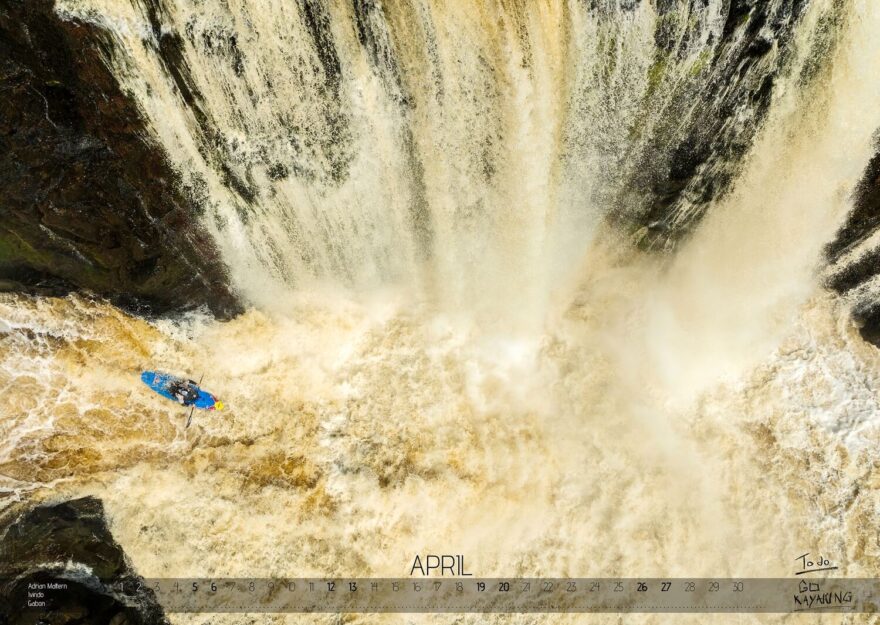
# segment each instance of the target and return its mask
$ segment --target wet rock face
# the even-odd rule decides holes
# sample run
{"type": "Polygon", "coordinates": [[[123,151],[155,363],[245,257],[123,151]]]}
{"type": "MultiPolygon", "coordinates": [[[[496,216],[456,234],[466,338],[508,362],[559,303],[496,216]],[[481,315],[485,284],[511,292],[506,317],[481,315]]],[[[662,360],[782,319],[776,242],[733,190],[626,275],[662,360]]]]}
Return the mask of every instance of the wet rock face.
{"type": "Polygon", "coordinates": [[[160,312],[205,304],[222,316],[234,314],[239,307],[228,287],[225,270],[211,237],[198,226],[199,200],[185,196],[160,147],[149,136],[135,104],[123,94],[101,57],[110,51],[109,35],[92,24],[61,20],[53,11],[53,0],[0,0],[0,189],[0,278],[14,284],[56,292],[78,287],[90,290],[124,304],[160,312]]]}
{"type": "Polygon", "coordinates": [[[870,244],[869,240],[880,227],[880,149],[866,169],[854,195],[853,209],[834,239],[825,249],[826,259],[833,268],[827,283],[828,288],[850,299],[853,306],[853,318],[863,337],[880,348],[880,292],[873,282],[880,272],[880,247],[870,244]]]}
{"type": "Polygon", "coordinates": [[[114,540],[107,527],[102,504],[97,498],[87,497],[53,505],[38,506],[0,524],[0,623],[7,625],[42,623],[48,625],[72,625],[76,623],[127,625],[167,625],[167,620],[153,595],[129,565],[121,548],[114,540]],[[45,591],[54,609],[27,609],[28,589],[53,583],[66,584],[65,591],[45,591]],[[109,587],[111,582],[115,588],[123,584],[128,590],[123,594],[109,587]]]}
{"type": "MultiPolygon", "coordinates": [[[[719,39],[708,41],[704,67],[682,82],[666,106],[669,112],[654,131],[653,135],[636,156],[635,174],[621,194],[612,219],[630,229],[642,229],[638,241],[646,249],[672,249],[698,225],[710,205],[730,189],[741,168],[743,160],[766,118],[776,84],[789,59],[791,41],[809,0],[731,0],[723,6],[723,27],[719,39]]],[[[692,13],[704,0],[657,0],[656,5],[661,16],[655,37],[659,52],[651,72],[662,76],[664,67],[679,55],[688,44],[688,36],[663,28],[664,17],[689,6],[692,13]]]]}

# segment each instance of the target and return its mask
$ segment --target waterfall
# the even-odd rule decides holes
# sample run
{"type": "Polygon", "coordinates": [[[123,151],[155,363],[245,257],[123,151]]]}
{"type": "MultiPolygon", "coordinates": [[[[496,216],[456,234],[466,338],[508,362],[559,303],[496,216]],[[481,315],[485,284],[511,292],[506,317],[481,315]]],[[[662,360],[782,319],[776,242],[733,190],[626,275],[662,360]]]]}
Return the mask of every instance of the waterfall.
{"type": "Polygon", "coordinates": [[[239,2],[63,0],[57,9],[67,18],[93,21],[112,33],[114,45],[107,58],[124,87],[140,105],[226,256],[235,285],[256,305],[278,308],[286,293],[322,285],[362,291],[391,285],[448,310],[476,309],[491,318],[541,319],[549,296],[578,267],[600,224],[608,218],[665,230],[693,221],[723,189],[736,159],[763,118],[775,79],[787,78],[792,60],[821,38],[807,26],[794,38],[803,3],[777,0],[751,12],[726,11],[726,2],[482,2],[475,4],[419,2],[239,2]],[[730,117],[713,137],[710,117],[722,113],[730,117]]]}

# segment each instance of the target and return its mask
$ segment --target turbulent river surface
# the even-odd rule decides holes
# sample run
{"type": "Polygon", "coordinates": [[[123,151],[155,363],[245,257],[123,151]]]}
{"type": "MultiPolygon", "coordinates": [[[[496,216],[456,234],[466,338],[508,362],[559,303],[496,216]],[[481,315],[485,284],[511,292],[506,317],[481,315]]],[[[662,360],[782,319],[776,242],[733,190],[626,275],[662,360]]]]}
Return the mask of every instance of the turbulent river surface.
{"type": "MultiPolygon", "coordinates": [[[[104,500],[112,532],[142,576],[405,576],[416,553],[462,553],[479,576],[790,576],[802,552],[826,553],[849,577],[880,575],[879,351],[859,336],[844,301],[823,289],[822,251],[845,218],[880,127],[880,4],[872,0],[789,2],[790,35],[763,60],[778,73],[765,113],[734,107],[728,126],[756,129],[738,161],[709,160],[665,218],[665,229],[685,225],[688,235],[649,250],[645,231],[626,227],[629,192],[672,118],[685,123],[709,96],[698,89],[723,38],[728,2],[348,2],[63,0],[55,8],[62,17],[96,23],[113,35],[106,59],[202,209],[201,222],[216,239],[247,312],[226,322],[199,311],[147,320],[81,294],[60,298],[0,294],[0,504],[92,494],[104,500]],[[188,430],[181,409],[149,392],[138,375],[150,367],[191,374],[224,400],[226,411],[197,414],[188,430]],[[697,183],[723,171],[730,184],[707,199],[697,183]]],[[[618,621],[615,616],[358,616],[354,622],[618,621]]],[[[255,622],[238,615],[171,615],[173,622],[255,622]]],[[[677,621],[722,622],[726,616],[677,617],[677,621]]],[[[764,622],[782,617],[740,615],[739,622],[764,622]]],[[[332,617],[262,616],[265,622],[332,617]]],[[[634,615],[632,621],[665,622],[658,616],[634,615]]]]}

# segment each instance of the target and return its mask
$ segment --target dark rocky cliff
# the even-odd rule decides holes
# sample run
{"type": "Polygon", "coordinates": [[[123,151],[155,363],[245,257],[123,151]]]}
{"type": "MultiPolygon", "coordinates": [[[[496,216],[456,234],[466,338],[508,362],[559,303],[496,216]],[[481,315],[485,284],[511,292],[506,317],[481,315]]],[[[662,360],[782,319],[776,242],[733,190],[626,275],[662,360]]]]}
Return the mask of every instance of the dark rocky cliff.
{"type": "Polygon", "coordinates": [[[855,193],[853,209],[835,238],[826,248],[826,259],[833,268],[826,286],[851,300],[853,308],[853,317],[863,337],[874,344],[880,346],[880,294],[869,283],[880,274],[880,247],[859,249],[880,227],[880,150],[869,164],[855,193]]]}
{"type": "MultiPolygon", "coordinates": [[[[702,62],[693,66],[689,76],[672,78],[676,84],[667,98],[653,96],[671,79],[667,75],[668,68],[686,54],[693,34],[689,28],[675,27],[674,13],[684,11],[695,13],[706,4],[703,0],[655,0],[660,15],[655,32],[657,53],[649,73],[650,106],[663,106],[665,113],[646,141],[633,143],[632,171],[618,197],[611,221],[637,232],[639,245],[649,249],[671,249],[699,223],[709,206],[728,191],[740,170],[743,160],[765,120],[777,82],[791,60],[792,38],[809,0],[729,0],[723,4],[722,15],[724,22],[721,37],[709,41],[703,51],[702,62]]],[[[830,40],[815,43],[816,54],[820,54],[834,43],[830,40]]],[[[834,20],[837,13],[833,9],[826,18],[834,20]]]]}
{"type": "Polygon", "coordinates": [[[108,529],[102,503],[92,496],[51,505],[42,505],[22,511],[13,510],[0,520],[0,625],[70,625],[87,623],[93,625],[167,625],[168,621],[152,593],[134,571],[108,529]],[[47,608],[28,608],[28,584],[47,584],[53,582],[66,584],[66,591],[44,592],[47,608]]]}
{"type": "Polygon", "coordinates": [[[225,317],[238,311],[236,300],[228,286],[225,269],[210,236],[198,226],[199,202],[185,195],[161,148],[149,136],[137,107],[123,92],[102,59],[111,50],[109,34],[92,24],[62,20],[53,11],[53,0],[0,0],[0,189],[0,280],[5,288],[38,288],[52,292],[74,288],[88,289],[120,303],[159,312],[207,304],[217,314],[225,317]]]}

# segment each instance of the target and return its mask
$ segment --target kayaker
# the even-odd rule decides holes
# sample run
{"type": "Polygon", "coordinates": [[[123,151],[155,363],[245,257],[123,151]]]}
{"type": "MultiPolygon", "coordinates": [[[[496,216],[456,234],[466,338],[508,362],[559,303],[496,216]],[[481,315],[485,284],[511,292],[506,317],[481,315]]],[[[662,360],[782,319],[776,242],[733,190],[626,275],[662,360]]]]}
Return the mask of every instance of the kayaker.
{"type": "Polygon", "coordinates": [[[179,403],[185,406],[189,406],[193,404],[198,397],[198,393],[189,385],[182,382],[175,382],[170,385],[169,390],[179,403]]]}

